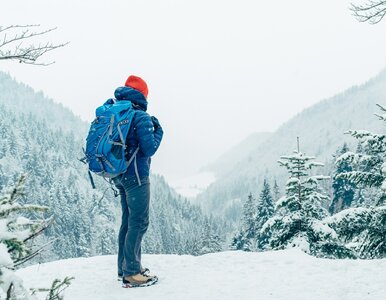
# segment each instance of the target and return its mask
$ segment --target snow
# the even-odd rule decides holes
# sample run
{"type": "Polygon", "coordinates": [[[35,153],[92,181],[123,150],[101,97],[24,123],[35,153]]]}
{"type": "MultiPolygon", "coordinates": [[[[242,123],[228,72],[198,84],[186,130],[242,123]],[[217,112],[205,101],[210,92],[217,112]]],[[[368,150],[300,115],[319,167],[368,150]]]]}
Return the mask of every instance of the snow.
{"type": "Polygon", "coordinates": [[[386,162],[384,162],[381,167],[381,170],[382,174],[386,174],[386,162]]]}
{"type": "Polygon", "coordinates": [[[248,299],[263,299],[332,300],[337,299],[364,300],[385,300],[386,288],[386,259],[380,260],[338,260],[320,259],[309,256],[297,249],[269,252],[244,252],[238,251],[209,254],[197,257],[172,255],[143,255],[143,264],[159,276],[159,283],[151,287],[132,289],[123,289],[117,281],[115,268],[116,256],[104,256],[63,260],[39,265],[30,266],[17,272],[18,276],[23,277],[26,287],[48,287],[54,278],[63,278],[67,276],[74,276],[75,280],[66,291],[64,299],[79,300],[90,299],[97,300],[132,299],[183,300],[248,299]]]}
{"type": "Polygon", "coordinates": [[[0,267],[7,266],[13,267],[13,262],[8,251],[8,250],[7,246],[4,243],[0,243],[0,267]]]}
{"type": "Polygon", "coordinates": [[[324,221],[321,221],[317,220],[312,223],[312,227],[315,233],[318,233],[326,236],[327,235],[331,236],[332,238],[337,239],[338,237],[335,231],[324,221]]]}
{"type": "MultiPolygon", "coordinates": [[[[364,215],[368,213],[369,212],[369,208],[361,207],[357,207],[355,208],[351,208],[343,210],[342,211],[338,213],[328,217],[324,219],[324,223],[325,222],[328,224],[335,223],[339,223],[343,220],[347,218],[352,218],[358,216],[364,215]]],[[[378,208],[381,209],[384,207],[382,206],[378,208]]]]}
{"type": "Polygon", "coordinates": [[[301,181],[299,181],[301,180],[295,177],[290,177],[287,181],[286,185],[288,186],[289,185],[294,184],[292,185],[299,184],[300,184],[301,181]]]}
{"type": "Polygon", "coordinates": [[[299,152],[295,150],[293,154],[291,155],[284,155],[280,156],[280,159],[286,159],[284,160],[292,159],[309,160],[315,159],[315,157],[313,156],[305,156],[305,154],[301,152],[299,152]]]}
{"type": "Polygon", "coordinates": [[[310,251],[310,244],[306,236],[302,234],[298,235],[295,236],[295,237],[288,246],[289,247],[295,247],[307,253],[311,252],[310,251]]]}
{"type": "Polygon", "coordinates": [[[331,178],[330,176],[318,175],[314,175],[316,176],[311,176],[310,179],[316,181],[323,180],[327,180],[331,178]]]}

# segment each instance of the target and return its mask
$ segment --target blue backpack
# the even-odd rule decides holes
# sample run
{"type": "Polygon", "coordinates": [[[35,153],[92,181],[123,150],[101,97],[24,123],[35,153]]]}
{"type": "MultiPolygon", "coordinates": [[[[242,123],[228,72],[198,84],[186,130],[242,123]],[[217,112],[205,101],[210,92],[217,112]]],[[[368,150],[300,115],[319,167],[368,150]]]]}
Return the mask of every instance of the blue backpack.
{"type": "Polygon", "coordinates": [[[125,159],[126,139],[132,122],[135,111],[130,101],[117,101],[113,99],[108,99],[104,104],[96,109],[96,117],[92,123],[86,141],[85,157],[81,160],[88,164],[90,180],[94,188],[95,188],[90,171],[105,178],[113,178],[125,172],[137,153],[139,149],[138,147],[128,162],[125,159]]]}

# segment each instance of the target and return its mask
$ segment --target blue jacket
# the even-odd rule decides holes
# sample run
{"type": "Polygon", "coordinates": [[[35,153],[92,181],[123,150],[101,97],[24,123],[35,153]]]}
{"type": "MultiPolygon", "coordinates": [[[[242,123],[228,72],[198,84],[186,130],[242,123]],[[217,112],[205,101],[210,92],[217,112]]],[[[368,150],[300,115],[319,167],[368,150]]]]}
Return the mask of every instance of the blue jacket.
{"type": "MultiPolygon", "coordinates": [[[[127,147],[126,160],[130,159],[137,148],[140,147],[136,157],[136,162],[138,170],[138,175],[141,177],[149,176],[151,161],[151,156],[153,156],[157,150],[161,142],[163,135],[163,131],[160,125],[155,128],[152,120],[149,114],[146,112],[147,108],[147,101],[142,93],[130,87],[120,87],[115,90],[114,96],[118,100],[130,100],[136,110],[126,141],[127,147]]],[[[134,160],[129,166],[126,174],[130,176],[136,176],[134,160]]]]}

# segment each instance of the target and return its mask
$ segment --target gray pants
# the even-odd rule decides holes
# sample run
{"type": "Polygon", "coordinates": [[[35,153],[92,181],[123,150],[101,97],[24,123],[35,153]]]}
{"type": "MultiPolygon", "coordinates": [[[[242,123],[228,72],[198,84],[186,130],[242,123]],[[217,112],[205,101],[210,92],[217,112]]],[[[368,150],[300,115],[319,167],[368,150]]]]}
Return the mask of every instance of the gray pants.
{"type": "Polygon", "coordinates": [[[150,186],[149,177],[140,177],[141,183],[140,187],[136,177],[129,177],[124,174],[113,179],[114,182],[120,194],[122,211],[122,217],[121,226],[119,231],[118,242],[119,247],[118,252],[118,275],[128,276],[140,273],[141,267],[141,244],[143,236],[147,230],[149,222],[149,214],[150,186]]]}

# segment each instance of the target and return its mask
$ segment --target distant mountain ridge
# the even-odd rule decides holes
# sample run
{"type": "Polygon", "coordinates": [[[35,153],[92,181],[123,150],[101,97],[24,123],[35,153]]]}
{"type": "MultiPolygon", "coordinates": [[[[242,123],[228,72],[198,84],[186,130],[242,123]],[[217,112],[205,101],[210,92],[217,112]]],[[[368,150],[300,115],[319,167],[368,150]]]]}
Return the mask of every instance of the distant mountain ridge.
{"type": "Polygon", "coordinates": [[[79,137],[84,137],[88,128],[88,124],[75,115],[70,109],[65,107],[61,103],[56,103],[51,99],[45,96],[42,91],[36,92],[29,86],[23,83],[17,81],[8,74],[0,71],[0,104],[4,104],[14,112],[27,114],[32,113],[38,120],[47,122],[52,127],[66,131],[74,128],[78,129],[79,137]]]}
{"type": "Polygon", "coordinates": [[[231,204],[247,197],[248,193],[252,192],[256,195],[265,177],[273,181],[274,177],[278,180],[279,186],[283,187],[287,177],[286,171],[277,164],[277,160],[283,155],[291,153],[296,149],[296,138],[300,136],[300,150],[306,154],[316,156],[319,161],[330,162],[335,151],[346,141],[352,150],[356,145],[355,140],[343,133],[351,129],[364,129],[382,133],[386,131],[383,125],[374,114],[377,110],[376,103],[386,105],[386,69],[377,76],[362,85],[353,87],[331,98],[322,101],[304,110],[285,123],[276,131],[254,149],[233,168],[224,174],[203,193],[199,195],[197,200],[207,211],[223,213],[223,207],[233,207],[231,204]]]}

